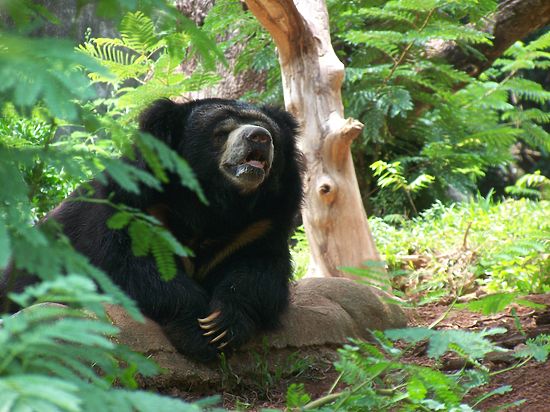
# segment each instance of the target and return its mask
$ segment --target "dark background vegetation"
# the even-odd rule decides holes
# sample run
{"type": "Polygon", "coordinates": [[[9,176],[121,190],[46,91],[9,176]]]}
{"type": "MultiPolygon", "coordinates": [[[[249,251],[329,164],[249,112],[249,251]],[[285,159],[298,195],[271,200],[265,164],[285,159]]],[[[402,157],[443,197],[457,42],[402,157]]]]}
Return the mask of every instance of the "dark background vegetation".
{"type": "MultiPolygon", "coordinates": [[[[166,169],[178,174],[187,185],[201,192],[186,162],[157,141],[135,131],[136,115],[155,98],[206,96],[226,91],[226,96],[283,105],[277,53],[269,37],[241,2],[233,0],[177,2],[181,10],[191,11],[190,20],[168,2],[157,0],[42,1],[6,0],[0,3],[0,112],[0,269],[12,264],[16,270],[35,273],[43,282],[12,298],[24,306],[55,300],[68,306],[26,311],[13,318],[3,314],[0,335],[0,404],[7,410],[63,411],[98,410],[200,410],[204,407],[138,390],[137,374],[148,375],[160,372],[152,362],[107,338],[118,333],[104,314],[103,303],[122,304],[136,319],[142,318],[136,307],[106,276],[73,251],[55,224],[34,225],[72,190],[105,169],[127,190],[137,192],[139,183],[157,188],[166,178],[166,169]],[[141,172],[117,160],[122,153],[131,156],[134,144],[150,164],[151,173],[141,172]]],[[[475,62],[482,61],[481,51],[495,41],[486,31],[488,19],[500,4],[496,1],[397,0],[393,1],[328,1],[334,49],[347,68],[343,94],[346,114],[364,122],[362,138],[354,143],[353,154],[366,209],[394,291],[406,305],[419,306],[432,302],[454,302],[482,296],[471,308],[488,313],[502,311],[528,293],[548,293],[550,286],[550,183],[550,112],[550,30],[543,26],[513,44],[488,67],[454,63],[444,51],[448,46],[475,62]]],[[[431,327],[376,334],[377,345],[355,341],[342,350],[337,369],[349,390],[315,403],[300,385],[290,386],[286,402],[291,407],[389,410],[397,408],[428,410],[476,407],[467,393],[489,381],[491,374],[482,361],[488,353],[499,350],[489,338],[499,330],[479,332],[439,331],[431,327]],[[422,340],[435,360],[452,351],[473,367],[450,374],[405,362],[407,348],[422,340]]],[[[164,277],[171,277],[175,256],[188,253],[158,222],[122,205],[112,205],[120,211],[111,227],[139,227],[135,250],[140,250],[140,236],[154,237],[157,247],[151,250],[164,277]]],[[[549,336],[541,334],[516,355],[520,366],[530,359],[545,361],[550,350],[549,336]]],[[[307,241],[298,229],[293,250],[299,279],[307,262],[307,241]]]]}

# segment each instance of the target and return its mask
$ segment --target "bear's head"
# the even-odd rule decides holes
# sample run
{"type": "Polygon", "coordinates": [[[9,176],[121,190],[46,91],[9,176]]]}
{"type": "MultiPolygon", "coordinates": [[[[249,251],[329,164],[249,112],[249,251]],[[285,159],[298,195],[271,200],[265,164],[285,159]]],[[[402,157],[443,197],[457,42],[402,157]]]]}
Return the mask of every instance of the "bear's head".
{"type": "Polygon", "coordinates": [[[180,104],[165,99],[156,101],[140,116],[140,129],[162,140],[189,162],[202,185],[228,186],[225,182],[240,194],[252,193],[265,186],[277,185],[289,159],[293,162],[297,156],[295,148],[296,122],[290,114],[282,110],[269,107],[259,107],[235,100],[215,99],[198,100],[180,104]]]}

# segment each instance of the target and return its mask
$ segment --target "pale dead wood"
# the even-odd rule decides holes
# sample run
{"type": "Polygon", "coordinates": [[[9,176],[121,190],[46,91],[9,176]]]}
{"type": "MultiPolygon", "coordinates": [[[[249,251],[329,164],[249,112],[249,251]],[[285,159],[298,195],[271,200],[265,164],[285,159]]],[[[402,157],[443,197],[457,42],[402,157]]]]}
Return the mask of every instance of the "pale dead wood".
{"type": "Polygon", "coordinates": [[[361,199],[350,150],[351,143],[361,132],[363,125],[357,120],[344,118],[341,90],[344,74],[344,66],[338,59],[331,45],[327,10],[324,2],[317,0],[246,0],[248,8],[271,34],[278,48],[281,67],[286,108],[298,118],[302,126],[301,148],[307,160],[307,172],[305,178],[306,199],[302,215],[311,250],[310,276],[344,276],[338,268],[345,266],[360,267],[367,260],[379,261],[379,256],[372,237],[361,199]]]}

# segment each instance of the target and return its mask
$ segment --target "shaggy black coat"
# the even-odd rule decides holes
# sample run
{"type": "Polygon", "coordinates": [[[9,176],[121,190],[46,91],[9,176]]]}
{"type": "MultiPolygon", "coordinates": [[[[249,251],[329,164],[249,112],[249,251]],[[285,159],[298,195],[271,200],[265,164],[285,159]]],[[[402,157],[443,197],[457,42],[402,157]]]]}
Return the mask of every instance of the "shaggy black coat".
{"type": "MultiPolygon", "coordinates": [[[[89,258],[92,264],[104,270],[138,305],[144,314],[161,324],[170,340],[181,353],[201,361],[214,360],[220,350],[226,351],[239,347],[259,331],[274,328],[287,305],[292,268],[288,240],[302,197],[300,157],[296,147],[297,124],[290,114],[280,109],[254,106],[232,100],[206,99],[180,104],[167,100],[158,100],[144,112],[140,119],[140,128],[164,142],[186,159],[194,171],[208,201],[208,206],[200,201],[195,193],[182,185],[175,176],[159,191],[143,186],[138,195],[125,191],[109,177],[106,186],[92,180],[96,198],[107,198],[140,209],[157,217],[181,243],[194,250],[195,258],[178,260],[177,275],[170,281],[161,280],[153,256],[139,257],[133,256],[130,238],[126,230],[110,230],[105,223],[115,212],[110,206],[81,202],[64,202],[47,216],[59,222],[75,249],[89,258]],[[273,161],[264,181],[254,190],[243,191],[221,172],[220,159],[226,147],[225,136],[217,130],[217,125],[230,119],[229,124],[258,124],[270,132],[273,142],[273,161]]],[[[145,162],[138,157],[133,163],[146,170],[145,162]]]]}

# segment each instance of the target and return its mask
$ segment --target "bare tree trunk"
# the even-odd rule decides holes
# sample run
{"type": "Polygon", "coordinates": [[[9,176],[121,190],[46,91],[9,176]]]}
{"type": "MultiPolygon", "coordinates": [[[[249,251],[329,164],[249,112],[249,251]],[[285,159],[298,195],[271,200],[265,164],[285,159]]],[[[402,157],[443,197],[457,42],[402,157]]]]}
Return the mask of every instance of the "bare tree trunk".
{"type": "Polygon", "coordinates": [[[361,133],[363,125],[355,119],[344,119],[341,92],[344,70],[331,45],[327,9],[323,0],[246,0],[246,4],[259,21],[271,34],[277,46],[282,73],[286,108],[298,118],[302,125],[301,147],[307,159],[305,207],[302,214],[311,249],[310,276],[344,276],[338,267],[345,266],[360,267],[365,261],[380,260],[371,234],[359,191],[350,151],[351,142],[361,133]]]}

